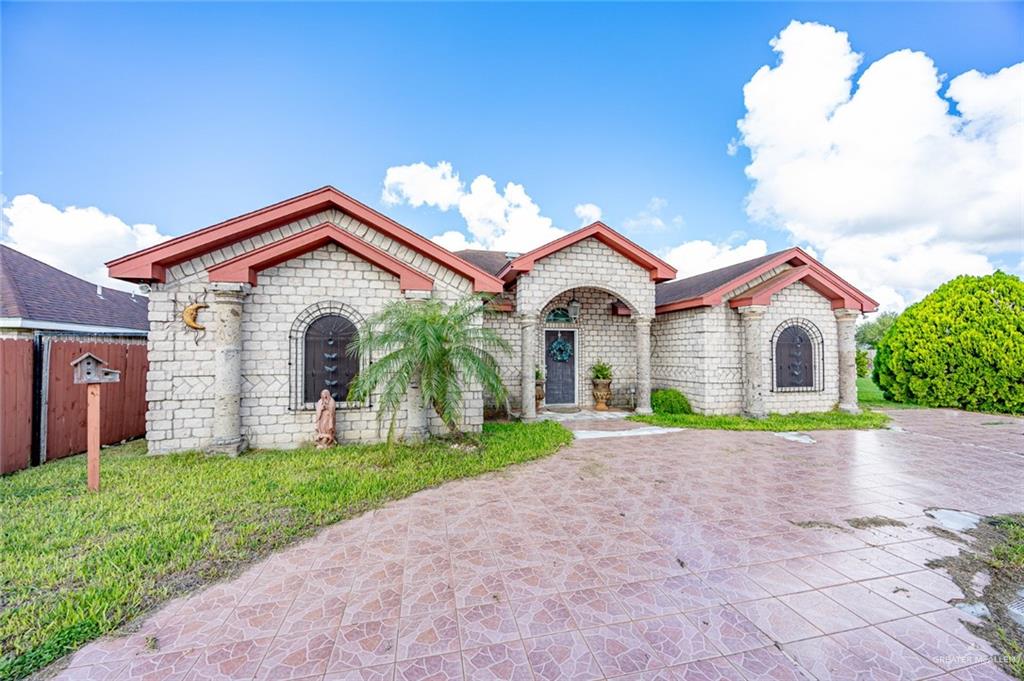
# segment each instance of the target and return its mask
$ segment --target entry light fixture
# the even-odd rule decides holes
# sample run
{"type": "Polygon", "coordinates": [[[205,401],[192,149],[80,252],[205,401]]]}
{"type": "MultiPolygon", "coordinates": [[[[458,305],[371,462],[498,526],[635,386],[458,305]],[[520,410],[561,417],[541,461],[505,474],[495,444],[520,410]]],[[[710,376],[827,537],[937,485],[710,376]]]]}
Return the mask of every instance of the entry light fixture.
{"type": "Polygon", "coordinates": [[[581,304],[574,295],[573,297],[567,305],[567,309],[569,317],[575,324],[578,320],[581,309],[581,304]]]}

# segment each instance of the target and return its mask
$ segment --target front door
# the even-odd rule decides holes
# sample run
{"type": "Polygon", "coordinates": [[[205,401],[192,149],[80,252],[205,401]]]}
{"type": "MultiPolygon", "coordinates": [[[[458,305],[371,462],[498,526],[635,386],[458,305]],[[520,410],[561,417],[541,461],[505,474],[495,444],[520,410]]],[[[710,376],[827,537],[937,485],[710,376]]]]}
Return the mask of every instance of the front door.
{"type": "Polygon", "coordinates": [[[545,402],[550,405],[571,405],[576,403],[576,334],[574,330],[545,330],[545,402]]]}

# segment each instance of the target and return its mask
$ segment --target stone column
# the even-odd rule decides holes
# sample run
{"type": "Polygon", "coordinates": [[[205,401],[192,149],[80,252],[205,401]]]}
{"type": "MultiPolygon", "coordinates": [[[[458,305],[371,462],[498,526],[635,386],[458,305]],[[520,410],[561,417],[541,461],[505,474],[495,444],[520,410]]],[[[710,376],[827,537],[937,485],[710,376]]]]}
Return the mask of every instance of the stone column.
{"type": "Polygon", "coordinates": [[[639,414],[652,414],[650,399],[651,395],[651,358],[650,337],[652,320],[650,316],[636,315],[635,321],[637,362],[636,401],[635,412],[639,414]]]}
{"type": "Polygon", "coordinates": [[[855,324],[861,314],[860,310],[848,309],[836,309],[834,313],[836,318],[837,328],[839,388],[839,410],[849,413],[860,413],[857,391],[855,324]]]}
{"type": "Polygon", "coordinates": [[[766,416],[764,375],[765,376],[765,361],[769,354],[762,330],[762,325],[767,306],[763,305],[751,305],[738,308],[742,322],[743,348],[743,379],[744,383],[743,410],[745,415],[756,418],[762,418],[766,416]]]}
{"type": "Polygon", "coordinates": [[[536,419],[535,391],[536,341],[538,317],[524,314],[520,317],[521,335],[521,417],[522,421],[531,421],[536,419]]]}
{"type": "MultiPolygon", "coordinates": [[[[426,440],[429,434],[429,417],[423,400],[421,388],[421,377],[418,372],[411,380],[407,396],[407,417],[405,433],[405,439],[412,442],[420,442],[426,440]]],[[[403,293],[406,300],[416,303],[420,303],[431,298],[431,291],[408,290],[403,293]]]]}
{"type": "Polygon", "coordinates": [[[210,446],[212,452],[236,455],[245,449],[246,445],[241,434],[241,360],[242,340],[241,325],[243,300],[251,288],[249,284],[216,282],[211,287],[214,295],[213,310],[216,324],[214,333],[215,361],[213,439],[210,446]]]}

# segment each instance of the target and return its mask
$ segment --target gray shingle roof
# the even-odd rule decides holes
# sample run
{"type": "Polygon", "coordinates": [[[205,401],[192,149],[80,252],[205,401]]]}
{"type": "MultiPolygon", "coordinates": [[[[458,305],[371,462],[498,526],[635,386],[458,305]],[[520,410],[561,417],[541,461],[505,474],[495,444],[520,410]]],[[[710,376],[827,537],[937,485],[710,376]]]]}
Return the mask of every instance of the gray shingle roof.
{"type": "Polygon", "coordinates": [[[127,328],[148,331],[148,299],[144,296],[103,287],[99,296],[96,285],[53,267],[4,245],[0,245],[0,317],[12,317],[35,321],[127,328]]]}
{"type": "Polygon", "coordinates": [[[468,249],[466,250],[455,251],[456,255],[488,273],[493,275],[497,275],[509,261],[506,253],[502,251],[497,251],[468,249]]]}
{"type": "Polygon", "coordinates": [[[747,273],[778,256],[785,251],[779,251],[753,259],[689,277],[659,284],[656,287],[656,305],[658,306],[693,298],[706,294],[747,273]]]}

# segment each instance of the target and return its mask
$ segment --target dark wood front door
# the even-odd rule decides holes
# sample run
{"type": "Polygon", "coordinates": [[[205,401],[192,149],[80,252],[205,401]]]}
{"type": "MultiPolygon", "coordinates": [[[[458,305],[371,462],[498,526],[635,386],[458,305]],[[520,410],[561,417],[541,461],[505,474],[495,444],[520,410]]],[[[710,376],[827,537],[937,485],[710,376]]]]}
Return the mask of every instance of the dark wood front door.
{"type": "Polygon", "coordinates": [[[576,333],[571,330],[545,330],[545,403],[552,405],[576,404],[575,388],[576,384],[576,333]]]}

